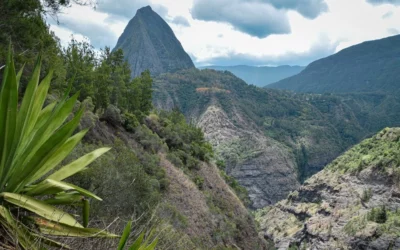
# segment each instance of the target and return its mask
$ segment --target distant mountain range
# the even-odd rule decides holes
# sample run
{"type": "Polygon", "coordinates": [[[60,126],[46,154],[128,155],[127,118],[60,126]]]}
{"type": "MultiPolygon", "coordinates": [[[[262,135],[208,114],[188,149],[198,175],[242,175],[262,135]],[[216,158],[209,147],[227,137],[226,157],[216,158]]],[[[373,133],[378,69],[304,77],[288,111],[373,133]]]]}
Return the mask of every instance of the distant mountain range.
{"type": "Polygon", "coordinates": [[[194,64],[169,26],[157,13],[152,10],[150,6],[148,6],[138,10],[135,16],[128,24],[123,33],[118,40],[115,50],[121,48],[124,52],[125,58],[131,66],[132,77],[138,76],[144,71],[148,69],[153,76],[168,72],[174,72],[183,69],[194,68],[194,64]]]}
{"type": "Polygon", "coordinates": [[[301,66],[290,66],[286,65],[274,67],[268,67],[266,66],[260,67],[241,65],[236,66],[208,66],[200,67],[200,69],[212,69],[220,71],[229,71],[249,84],[252,84],[261,87],[263,87],[281,80],[288,77],[295,75],[301,72],[305,67],[301,66]]]}
{"type": "Polygon", "coordinates": [[[400,89],[400,35],[398,35],[378,40],[365,42],[345,49],[331,56],[315,61],[308,66],[299,74],[269,85],[268,88],[286,89],[298,92],[327,93],[362,93],[369,92],[394,93],[399,93],[400,89]]]}

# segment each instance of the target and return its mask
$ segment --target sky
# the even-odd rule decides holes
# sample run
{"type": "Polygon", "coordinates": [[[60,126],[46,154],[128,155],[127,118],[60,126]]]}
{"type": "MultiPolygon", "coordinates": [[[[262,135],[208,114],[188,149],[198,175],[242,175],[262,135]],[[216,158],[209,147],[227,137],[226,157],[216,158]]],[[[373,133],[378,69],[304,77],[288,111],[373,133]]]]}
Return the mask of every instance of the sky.
{"type": "Polygon", "coordinates": [[[305,66],[315,60],[328,56],[348,47],[362,42],[400,34],[400,0],[99,0],[96,7],[73,5],[69,8],[65,8],[58,18],[58,25],[53,18],[47,17],[51,28],[60,39],[62,45],[67,47],[72,35],[76,40],[87,39],[97,50],[107,46],[113,48],[127,24],[139,8],[150,5],[170,26],[186,51],[190,55],[196,66],[217,65],[227,66],[234,65],[270,66],[287,65],[298,65],[305,66]]]}

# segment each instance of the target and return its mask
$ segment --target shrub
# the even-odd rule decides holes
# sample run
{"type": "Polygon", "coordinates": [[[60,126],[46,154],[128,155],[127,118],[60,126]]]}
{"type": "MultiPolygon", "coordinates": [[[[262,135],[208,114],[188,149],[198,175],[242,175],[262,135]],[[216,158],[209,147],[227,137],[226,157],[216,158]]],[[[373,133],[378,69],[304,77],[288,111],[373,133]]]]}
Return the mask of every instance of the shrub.
{"type": "Polygon", "coordinates": [[[384,206],[377,208],[373,208],[367,215],[368,220],[373,221],[377,223],[382,224],[386,222],[387,220],[387,211],[385,206],[384,206]]]}
{"type": "Polygon", "coordinates": [[[369,189],[364,189],[362,195],[361,199],[363,202],[367,202],[371,199],[372,195],[372,191],[371,188],[367,188],[369,189]]]}

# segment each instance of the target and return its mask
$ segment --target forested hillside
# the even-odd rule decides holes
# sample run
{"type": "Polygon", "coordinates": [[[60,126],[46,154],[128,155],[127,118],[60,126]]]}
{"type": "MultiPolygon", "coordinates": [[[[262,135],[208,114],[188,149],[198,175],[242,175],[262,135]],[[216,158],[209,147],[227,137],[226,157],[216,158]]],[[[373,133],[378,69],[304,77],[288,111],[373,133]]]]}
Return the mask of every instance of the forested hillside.
{"type": "Polygon", "coordinates": [[[345,49],[331,56],[315,61],[308,66],[299,74],[269,85],[268,88],[286,89],[298,92],[325,93],[369,93],[374,92],[390,94],[397,94],[400,88],[400,84],[398,70],[400,66],[400,36],[398,35],[382,39],[361,43],[345,49]]]}
{"type": "Polygon", "coordinates": [[[352,108],[340,98],[328,95],[301,95],[288,92],[273,90],[264,90],[247,84],[229,72],[220,72],[212,70],[200,70],[194,69],[171,74],[165,74],[155,79],[154,86],[154,102],[157,107],[170,108],[179,107],[189,120],[199,125],[205,133],[207,139],[212,143],[216,150],[217,156],[226,161],[228,173],[238,179],[239,183],[248,189],[252,202],[252,206],[258,208],[273,203],[286,196],[290,189],[295,188],[301,181],[317,172],[338,155],[350,146],[357,142],[369,132],[361,126],[352,108]]]}

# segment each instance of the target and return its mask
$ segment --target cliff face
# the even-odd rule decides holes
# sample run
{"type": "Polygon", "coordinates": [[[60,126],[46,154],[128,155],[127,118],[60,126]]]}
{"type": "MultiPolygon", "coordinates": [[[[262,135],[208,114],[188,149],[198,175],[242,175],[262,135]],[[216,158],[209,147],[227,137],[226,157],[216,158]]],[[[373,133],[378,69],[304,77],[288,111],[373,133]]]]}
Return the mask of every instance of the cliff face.
{"type": "Polygon", "coordinates": [[[309,179],[298,190],[291,193],[286,200],[281,201],[275,205],[258,211],[256,218],[260,224],[261,235],[274,241],[277,249],[286,249],[292,246],[309,249],[400,249],[400,243],[400,182],[400,128],[386,129],[377,135],[360,143],[328,165],[326,169],[309,179]]]}
{"type": "Polygon", "coordinates": [[[183,69],[193,68],[194,65],[187,53],[184,50],[181,44],[175,36],[172,30],[166,22],[155,12],[148,6],[138,10],[134,18],[128,24],[123,33],[118,40],[115,49],[123,49],[125,57],[131,67],[132,73],[132,77],[136,77],[146,70],[150,70],[152,76],[158,75],[162,73],[173,72],[183,69]]]}
{"type": "Polygon", "coordinates": [[[297,177],[294,157],[290,150],[274,140],[265,136],[259,131],[252,129],[244,129],[240,126],[251,127],[243,118],[241,120],[239,111],[233,118],[227,115],[220,105],[209,105],[207,109],[198,120],[197,124],[204,131],[206,138],[214,147],[219,155],[229,161],[227,173],[234,177],[238,182],[248,190],[252,208],[260,208],[275,203],[284,197],[291,191],[297,188],[299,184],[297,177]],[[242,120],[243,124],[234,125],[234,122],[242,120]]]}

